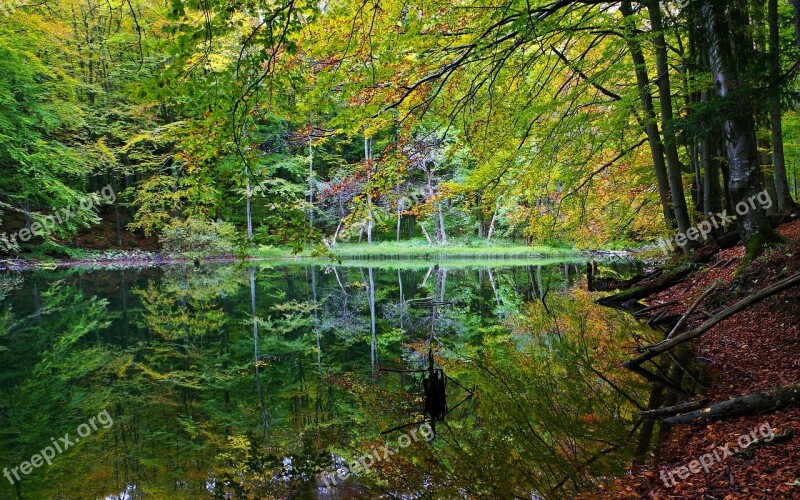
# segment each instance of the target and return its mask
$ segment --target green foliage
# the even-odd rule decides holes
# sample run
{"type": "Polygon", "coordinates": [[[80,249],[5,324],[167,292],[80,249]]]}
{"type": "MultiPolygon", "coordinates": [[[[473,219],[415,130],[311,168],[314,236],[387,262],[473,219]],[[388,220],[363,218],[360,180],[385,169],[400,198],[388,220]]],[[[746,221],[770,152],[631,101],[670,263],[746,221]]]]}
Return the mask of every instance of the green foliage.
{"type": "Polygon", "coordinates": [[[176,220],[167,225],[160,235],[159,240],[164,251],[176,254],[198,254],[214,256],[228,255],[233,252],[237,234],[235,229],[231,224],[220,221],[213,222],[192,218],[185,220],[176,220]]]}

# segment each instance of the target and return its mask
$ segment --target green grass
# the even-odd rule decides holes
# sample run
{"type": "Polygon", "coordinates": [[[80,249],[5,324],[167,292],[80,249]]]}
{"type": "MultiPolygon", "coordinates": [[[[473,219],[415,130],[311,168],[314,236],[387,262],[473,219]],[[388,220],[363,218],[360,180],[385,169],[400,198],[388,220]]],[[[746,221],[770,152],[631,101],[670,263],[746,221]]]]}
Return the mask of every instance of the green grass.
{"type": "MultiPolygon", "coordinates": [[[[377,242],[370,245],[363,243],[342,243],[333,248],[331,252],[334,259],[351,260],[427,259],[458,259],[481,258],[485,259],[538,258],[555,258],[581,255],[579,251],[569,248],[559,248],[541,245],[528,246],[500,240],[487,243],[485,240],[462,240],[453,241],[447,244],[431,246],[424,240],[377,242]]],[[[251,253],[258,258],[269,259],[293,257],[292,252],[288,249],[272,247],[262,247],[251,253]]],[[[307,249],[298,257],[318,257],[320,252],[307,249]]]]}
{"type": "Polygon", "coordinates": [[[388,270],[425,270],[436,264],[449,269],[479,269],[492,268],[496,269],[531,266],[547,266],[566,263],[583,263],[584,259],[578,256],[566,257],[532,258],[484,258],[480,257],[466,258],[435,258],[431,259],[411,258],[371,259],[347,259],[341,260],[320,257],[316,258],[301,257],[295,260],[284,258],[273,258],[259,259],[258,266],[277,267],[299,265],[306,265],[325,266],[332,265],[343,268],[362,268],[375,267],[388,270]]]}

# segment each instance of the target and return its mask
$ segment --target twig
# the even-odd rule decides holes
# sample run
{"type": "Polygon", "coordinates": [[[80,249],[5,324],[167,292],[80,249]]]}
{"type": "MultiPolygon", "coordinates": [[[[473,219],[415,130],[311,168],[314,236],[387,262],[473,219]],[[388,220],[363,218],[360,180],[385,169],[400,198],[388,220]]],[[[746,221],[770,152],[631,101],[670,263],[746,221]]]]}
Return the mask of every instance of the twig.
{"type": "Polygon", "coordinates": [[[634,313],[634,317],[640,317],[645,315],[651,312],[667,307],[678,304],[680,301],[672,301],[648,307],[639,311],[634,313]]]}

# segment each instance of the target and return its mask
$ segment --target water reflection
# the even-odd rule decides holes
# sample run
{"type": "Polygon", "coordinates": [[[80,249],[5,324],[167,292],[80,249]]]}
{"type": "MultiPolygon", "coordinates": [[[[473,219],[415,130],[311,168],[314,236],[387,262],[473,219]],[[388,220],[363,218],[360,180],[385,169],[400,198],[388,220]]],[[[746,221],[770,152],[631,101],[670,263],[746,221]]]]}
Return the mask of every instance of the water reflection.
{"type": "Polygon", "coordinates": [[[1,498],[102,497],[153,498],[306,498],[392,495],[410,497],[558,497],[601,486],[630,467],[638,410],[648,406],[651,388],[619,366],[632,331],[641,328],[620,312],[599,308],[585,289],[584,263],[524,262],[509,266],[473,262],[421,267],[395,262],[381,267],[314,265],[213,265],[104,271],[64,271],[5,276],[0,283],[0,391],[0,467],[14,468],[51,441],[107,408],[115,422],[14,484],[0,482],[1,498]],[[331,490],[316,477],[397,439],[398,427],[433,418],[437,438],[410,445],[331,490]]]}

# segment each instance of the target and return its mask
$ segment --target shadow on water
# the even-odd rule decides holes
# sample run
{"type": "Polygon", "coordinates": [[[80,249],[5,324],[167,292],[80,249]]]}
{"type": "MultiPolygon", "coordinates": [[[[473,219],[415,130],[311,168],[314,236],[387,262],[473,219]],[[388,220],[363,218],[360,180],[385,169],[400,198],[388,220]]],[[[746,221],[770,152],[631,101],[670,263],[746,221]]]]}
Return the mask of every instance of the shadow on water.
{"type": "MultiPolygon", "coordinates": [[[[0,281],[0,466],[9,469],[12,479],[0,481],[1,498],[103,497],[114,498],[343,498],[385,495],[410,498],[507,497],[568,497],[579,491],[595,491],[646,459],[652,446],[668,431],[640,418],[639,412],[671,404],[702,384],[685,353],[651,372],[653,385],[620,366],[632,342],[655,334],[622,312],[597,306],[587,286],[585,262],[530,261],[426,265],[392,262],[386,267],[311,265],[196,265],[105,271],[73,270],[4,275],[0,281]],[[98,428],[46,464],[18,469],[56,437],[71,434],[104,409],[114,418],[112,427],[98,428]],[[434,432],[430,440],[413,433],[427,423],[434,432]]],[[[628,280],[642,272],[642,266],[613,262],[588,266],[593,280],[628,280]]]]}

